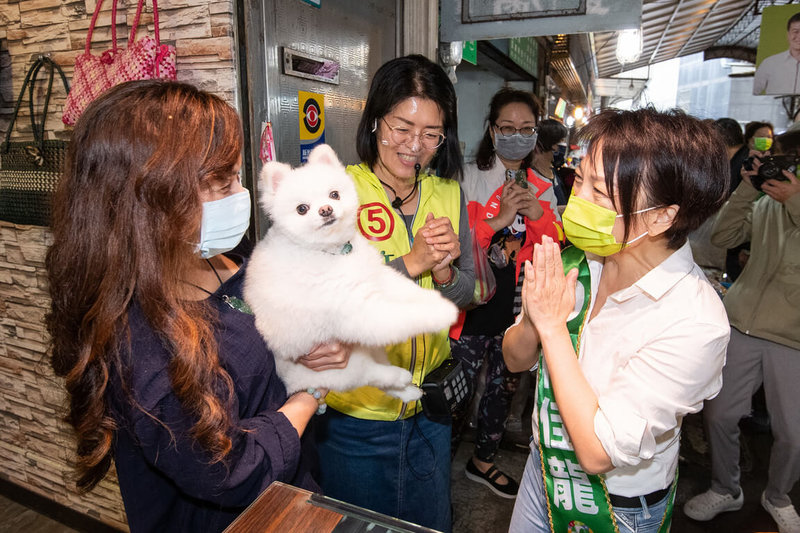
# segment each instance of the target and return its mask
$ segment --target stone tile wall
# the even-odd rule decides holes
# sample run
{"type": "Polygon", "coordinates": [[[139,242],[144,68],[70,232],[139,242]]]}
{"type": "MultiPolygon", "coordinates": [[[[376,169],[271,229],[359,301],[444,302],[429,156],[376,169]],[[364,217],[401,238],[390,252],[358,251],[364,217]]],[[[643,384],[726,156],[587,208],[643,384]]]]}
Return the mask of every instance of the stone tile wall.
{"type": "Polygon", "coordinates": [[[0,220],[0,465],[0,476],[66,506],[118,527],[126,528],[125,516],[115,476],[113,472],[89,495],[81,495],[76,492],[71,464],[74,447],[73,433],[62,419],[65,412],[66,400],[61,379],[54,376],[47,359],[48,340],[44,325],[44,317],[49,307],[44,259],[51,234],[47,228],[15,225],[0,220]]]}
{"type": "MultiPolygon", "coordinates": [[[[51,236],[46,228],[14,225],[0,220],[0,476],[62,504],[117,527],[127,528],[116,479],[113,472],[89,495],[80,495],[75,492],[71,466],[74,444],[70,429],[61,419],[65,411],[65,396],[60,380],[53,376],[47,361],[48,341],[43,321],[49,305],[43,259],[51,236]]],[[[27,69],[38,54],[46,53],[65,70],[71,80],[75,57],[83,51],[87,31],[96,0],[0,0],[0,135],[4,135],[27,69]]],[[[181,0],[162,0],[159,4],[161,40],[176,46],[178,54],[178,78],[215,93],[235,105],[236,79],[234,64],[233,19],[233,1],[181,0]]],[[[69,130],[61,123],[64,95],[59,86],[54,93],[46,126],[48,138],[69,138],[69,130]]],[[[98,54],[110,47],[111,0],[103,3],[94,36],[92,50],[98,54]]],[[[136,9],[136,1],[119,0],[118,29],[119,46],[124,46],[136,9]]],[[[152,2],[148,2],[138,35],[153,32],[152,2]]],[[[31,136],[31,126],[26,114],[14,129],[14,138],[31,136]]]]}
{"type": "MultiPolygon", "coordinates": [[[[83,52],[87,32],[97,0],[0,0],[0,131],[4,133],[26,72],[38,54],[47,54],[62,67],[71,81],[75,58],[83,52]]],[[[178,53],[178,80],[189,82],[219,95],[235,106],[236,82],[233,51],[233,0],[214,1],[204,0],[162,0],[159,4],[160,34],[161,41],[175,46],[178,53]]],[[[92,52],[98,55],[111,47],[111,0],[105,0],[92,38],[92,52]]],[[[136,12],[137,0],[118,0],[117,28],[118,46],[124,47],[136,12]]],[[[56,109],[48,113],[46,128],[54,138],[67,138],[68,132],[60,121],[64,97],[60,86],[53,96],[56,109]]],[[[147,0],[145,10],[141,18],[138,36],[153,35],[152,1],[147,0]]],[[[14,129],[15,136],[28,134],[31,126],[26,118],[14,129]]]]}

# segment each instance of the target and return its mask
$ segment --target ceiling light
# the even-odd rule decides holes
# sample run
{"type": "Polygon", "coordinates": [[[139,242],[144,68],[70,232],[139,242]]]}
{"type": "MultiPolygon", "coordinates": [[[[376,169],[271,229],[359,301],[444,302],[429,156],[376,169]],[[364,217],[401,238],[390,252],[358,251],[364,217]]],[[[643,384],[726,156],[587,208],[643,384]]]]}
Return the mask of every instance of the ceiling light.
{"type": "Polygon", "coordinates": [[[641,54],[643,46],[642,33],[640,29],[628,29],[618,32],[617,37],[616,59],[622,64],[632,63],[638,60],[641,54]]]}

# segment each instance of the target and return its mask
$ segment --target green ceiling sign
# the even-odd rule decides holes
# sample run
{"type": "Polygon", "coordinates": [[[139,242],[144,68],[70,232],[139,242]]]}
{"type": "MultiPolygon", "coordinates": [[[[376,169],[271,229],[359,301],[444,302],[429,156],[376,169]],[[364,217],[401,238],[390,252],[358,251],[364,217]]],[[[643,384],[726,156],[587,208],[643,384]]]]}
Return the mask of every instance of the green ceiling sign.
{"type": "Polygon", "coordinates": [[[534,37],[525,37],[523,38],[511,38],[509,44],[509,57],[518,65],[530,74],[538,77],[538,43],[534,37]]]}
{"type": "Polygon", "coordinates": [[[462,60],[470,63],[477,66],[477,45],[476,41],[464,41],[462,51],[462,60]]]}

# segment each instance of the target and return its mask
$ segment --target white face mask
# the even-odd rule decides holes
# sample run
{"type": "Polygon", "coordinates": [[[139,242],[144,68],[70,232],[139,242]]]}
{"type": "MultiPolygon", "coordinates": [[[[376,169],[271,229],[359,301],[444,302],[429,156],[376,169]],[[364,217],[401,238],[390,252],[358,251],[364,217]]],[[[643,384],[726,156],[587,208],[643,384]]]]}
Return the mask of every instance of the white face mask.
{"type": "Polygon", "coordinates": [[[222,253],[228,252],[237,246],[249,227],[251,207],[250,194],[248,190],[228,196],[222,199],[203,203],[203,211],[201,225],[200,241],[197,247],[197,252],[204,258],[209,258],[222,253]]]}
{"type": "MultiPolygon", "coordinates": [[[[626,246],[631,244],[641,239],[650,233],[648,231],[626,242],[626,246]]],[[[657,206],[648,208],[632,212],[631,214],[637,214],[649,211],[657,208],[657,206]]],[[[622,214],[618,214],[615,218],[622,218],[623,216],[622,214]]]]}

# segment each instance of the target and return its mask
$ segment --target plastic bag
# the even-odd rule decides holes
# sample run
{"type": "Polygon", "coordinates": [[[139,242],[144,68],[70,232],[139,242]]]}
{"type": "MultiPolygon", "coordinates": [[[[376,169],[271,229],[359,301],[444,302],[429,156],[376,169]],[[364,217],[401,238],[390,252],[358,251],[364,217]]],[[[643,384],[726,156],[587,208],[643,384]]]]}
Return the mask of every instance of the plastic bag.
{"type": "Polygon", "coordinates": [[[481,247],[475,234],[474,226],[471,231],[472,235],[472,248],[475,271],[475,288],[474,290],[472,304],[476,306],[485,304],[493,297],[496,291],[496,280],[487,257],[487,250],[481,247]]]}

